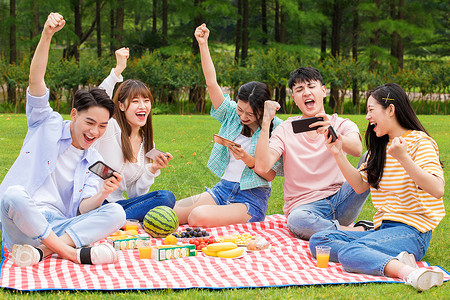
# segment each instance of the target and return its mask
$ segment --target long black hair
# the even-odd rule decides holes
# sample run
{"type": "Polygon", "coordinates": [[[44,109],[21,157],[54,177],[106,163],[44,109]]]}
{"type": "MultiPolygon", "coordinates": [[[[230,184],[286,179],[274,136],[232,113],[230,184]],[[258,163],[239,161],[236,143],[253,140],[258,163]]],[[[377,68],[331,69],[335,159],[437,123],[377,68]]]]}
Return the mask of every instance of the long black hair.
{"type": "MultiPolygon", "coordinates": [[[[390,105],[394,105],[395,109],[395,116],[400,126],[408,130],[413,130],[422,131],[429,135],[417,117],[412,107],[409,99],[406,93],[398,84],[393,83],[389,83],[377,87],[370,92],[369,97],[371,96],[386,110],[390,105]]],[[[377,188],[382,177],[386,159],[386,148],[389,141],[389,137],[387,134],[378,138],[373,130],[374,126],[369,123],[367,129],[365,137],[366,146],[369,153],[366,169],[368,177],[368,182],[372,187],[377,188]]]]}
{"type": "MultiPolygon", "coordinates": [[[[264,104],[266,100],[271,100],[271,94],[268,86],[264,83],[259,82],[255,81],[251,81],[242,85],[238,91],[237,98],[243,102],[248,103],[252,109],[256,119],[257,125],[261,128],[264,112],[264,104]]],[[[242,131],[243,136],[251,137],[252,135],[251,129],[246,125],[244,124],[242,131]]],[[[273,120],[272,120],[269,131],[271,134],[273,127],[273,120]]]]}

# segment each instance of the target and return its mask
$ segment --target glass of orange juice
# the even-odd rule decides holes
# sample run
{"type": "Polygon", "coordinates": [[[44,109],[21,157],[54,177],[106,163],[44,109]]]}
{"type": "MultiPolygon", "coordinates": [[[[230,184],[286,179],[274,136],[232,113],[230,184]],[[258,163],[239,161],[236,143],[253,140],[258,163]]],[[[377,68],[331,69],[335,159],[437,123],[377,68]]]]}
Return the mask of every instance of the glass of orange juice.
{"type": "Polygon", "coordinates": [[[139,221],[135,219],[127,219],[126,222],[126,226],[125,230],[128,231],[133,230],[137,231],[139,223],[139,221]]]}
{"type": "Polygon", "coordinates": [[[151,257],[152,245],[151,240],[138,239],[137,243],[139,254],[139,258],[142,259],[150,259],[151,257]]]}
{"type": "Polygon", "coordinates": [[[316,251],[317,267],[322,268],[327,268],[328,266],[329,259],[330,253],[331,248],[328,246],[316,246],[316,251]]]}

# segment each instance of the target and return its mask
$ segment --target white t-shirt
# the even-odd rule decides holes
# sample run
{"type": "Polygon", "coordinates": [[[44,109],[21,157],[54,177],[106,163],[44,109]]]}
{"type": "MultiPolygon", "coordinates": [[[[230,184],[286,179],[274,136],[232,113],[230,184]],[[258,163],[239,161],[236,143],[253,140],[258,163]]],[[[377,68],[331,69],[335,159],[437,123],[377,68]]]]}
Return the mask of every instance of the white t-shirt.
{"type": "MultiPolygon", "coordinates": [[[[229,150],[229,162],[222,177],[222,179],[232,182],[240,182],[241,177],[243,170],[244,172],[245,164],[242,160],[237,160],[229,150]]],[[[242,149],[249,153],[251,146],[251,137],[247,137],[241,134],[233,141],[241,145],[242,149]]]]}
{"type": "Polygon", "coordinates": [[[54,172],[49,176],[44,183],[35,193],[32,197],[40,210],[43,211],[47,210],[58,211],[66,216],[73,196],[74,178],[76,169],[80,162],[84,154],[84,150],[77,149],[72,145],[70,145],[67,150],[62,153],[58,158],[54,172]]]}

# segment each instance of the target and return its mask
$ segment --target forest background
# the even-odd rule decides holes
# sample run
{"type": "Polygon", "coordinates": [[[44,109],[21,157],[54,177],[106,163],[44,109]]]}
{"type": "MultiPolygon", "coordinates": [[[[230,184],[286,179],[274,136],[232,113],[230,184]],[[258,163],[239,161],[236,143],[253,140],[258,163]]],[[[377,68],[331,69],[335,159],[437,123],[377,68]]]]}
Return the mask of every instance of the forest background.
{"type": "Polygon", "coordinates": [[[113,52],[122,46],[130,47],[131,56],[124,78],[140,79],[149,86],[155,99],[153,113],[188,114],[208,113],[210,108],[193,29],[204,22],[210,29],[210,48],[220,84],[234,97],[241,84],[254,80],[266,82],[273,92],[273,98],[281,104],[281,112],[292,114],[299,112],[293,103],[286,87],[290,72],[301,66],[313,66],[320,70],[329,91],[326,106],[327,112],[365,114],[365,93],[375,86],[389,82],[397,82],[408,92],[418,114],[448,114],[450,87],[449,59],[450,55],[449,2],[432,0],[263,0],[77,0],[0,0],[0,99],[0,112],[24,113],[25,91],[28,84],[29,63],[48,14],[53,11],[61,13],[67,21],[65,28],[55,36],[46,78],[54,109],[66,114],[70,110],[72,95],[77,89],[98,85],[109,73],[115,62],[113,52]]]}

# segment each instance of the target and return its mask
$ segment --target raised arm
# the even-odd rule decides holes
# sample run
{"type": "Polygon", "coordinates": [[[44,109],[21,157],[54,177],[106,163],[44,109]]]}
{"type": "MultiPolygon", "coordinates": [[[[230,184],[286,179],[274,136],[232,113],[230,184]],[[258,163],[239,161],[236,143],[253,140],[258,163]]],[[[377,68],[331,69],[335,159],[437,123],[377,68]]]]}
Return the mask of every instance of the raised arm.
{"type": "Polygon", "coordinates": [[[206,24],[202,24],[202,25],[196,28],[194,35],[197,40],[199,47],[201,58],[202,67],[206,82],[208,90],[214,109],[217,109],[222,103],[224,99],[223,93],[220,87],[217,82],[216,73],[212,59],[209,51],[208,44],[209,30],[206,26],[206,24]]]}
{"type": "Polygon", "coordinates": [[[120,77],[122,72],[124,71],[127,65],[127,61],[129,57],[129,48],[125,47],[123,47],[115,51],[116,61],[116,66],[114,70],[115,75],[118,77],[120,77]]]}
{"type": "Polygon", "coordinates": [[[276,111],[281,107],[277,102],[270,100],[266,100],[264,107],[264,114],[262,123],[261,130],[257,144],[255,150],[255,170],[254,170],[257,174],[261,174],[268,173],[274,165],[276,161],[280,158],[280,155],[274,150],[269,147],[269,140],[270,126],[271,122],[275,116],[276,111]]]}
{"type": "Polygon", "coordinates": [[[34,54],[30,65],[29,84],[29,91],[30,95],[39,97],[44,95],[46,92],[46,87],[44,79],[47,65],[48,61],[48,55],[52,37],[55,33],[63,28],[65,24],[64,18],[58,13],[50,13],[44,25],[40,40],[38,44],[34,54]]]}
{"type": "Polygon", "coordinates": [[[129,48],[123,47],[115,51],[116,61],[116,67],[112,69],[110,73],[103,81],[98,87],[104,89],[107,94],[111,99],[113,96],[114,88],[117,82],[123,82],[123,78],[121,74],[127,65],[127,61],[129,57],[129,48]]]}

